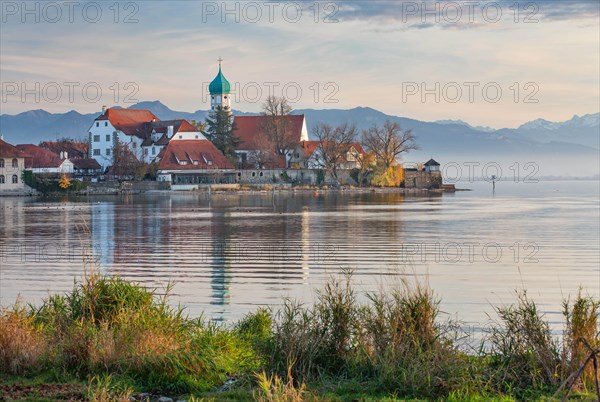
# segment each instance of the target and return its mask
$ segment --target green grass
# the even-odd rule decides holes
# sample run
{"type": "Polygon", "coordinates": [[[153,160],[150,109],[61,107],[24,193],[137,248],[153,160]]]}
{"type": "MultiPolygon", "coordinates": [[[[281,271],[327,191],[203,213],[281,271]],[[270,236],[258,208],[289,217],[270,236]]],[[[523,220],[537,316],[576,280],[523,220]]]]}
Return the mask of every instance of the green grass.
{"type": "MultiPolygon", "coordinates": [[[[579,368],[590,352],[582,339],[593,349],[600,346],[598,326],[599,301],[579,293],[573,302],[564,301],[565,328],[561,340],[551,336],[548,324],[534,302],[523,292],[518,292],[515,304],[496,308],[497,317],[479,354],[465,354],[456,341],[463,336],[458,322],[440,320],[439,300],[431,290],[418,283],[400,283],[388,289],[359,298],[350,274],[333,278],[317,293],[313,305],[303,305],[293,300],[284,300],[281,308],[274,310],[260,309],[234,324],[222,325],[199,318],[190,318],[181,307],[171,307],[168,302],[169,286],[160,293],[116,277],[106,277],[93,273],[85,276],[69,293],[50,296],[39,306],[24,305],[19,302],[0,311],[0,400],[67,400],[79,395],[80,400],[101,401],[128,400],[130,395],[141,392],[173,396],[191,400],[272,401],[374,401],[421,400],[476,401],[548,400],[568,377],[579,368]],[[220,392],[216,390],[230,379],[236,379],[230,389],[220,392]]],[[[573,400],[594,400],[594,372],[590,364],[573,386],[573,400]]]]}

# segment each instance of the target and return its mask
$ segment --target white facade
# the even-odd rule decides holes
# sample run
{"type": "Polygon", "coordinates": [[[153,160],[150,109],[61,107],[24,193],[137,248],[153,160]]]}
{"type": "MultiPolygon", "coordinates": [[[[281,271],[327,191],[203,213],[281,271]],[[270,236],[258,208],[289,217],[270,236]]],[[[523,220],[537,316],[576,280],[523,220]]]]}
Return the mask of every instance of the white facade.
{"type": "Polygon", "coordinates": [[[72,174],[74,171],[74,164],[68,159],[64,159],[59,167],[47,167],[33,168],[31,169],[34,174],[72,174]]]}
{"type": "Polygon", "coordinates": [[[135,136],[128,135],[119,130],[116,130],[109,120],[95,120],[89,130],[90,157],[97,160],[104,170],[113,164],[113,149],[117,139],[121,143],[127,145],[131,151],[138,159],[142,160],[143,154],[142,144],[143,140],[135,136]]]}
{"type": "Polygon", "coordinates": [[[211,97],[211,110],[215,110],[219,107],[226,108],[231,111],[231,98],[230,94],[212,94],[211,97]]]}
{"type": "Polygon", "coordinates": [[[113,164],[112,154],[117,132],[110,122],[109,120],[95,120],[89,130],[89,138],[90,148],[89,146],[90,157],[96,159],[101,166],[105,169],[113,164]]]}
{"type": "Polygon", "coordinates": [[[22,180],[22,174],[25,169],[25,158],[9,158],[0,156],[0,192],[7,191],[14,191],[23,190],[25,186],[22,180]]]}
{"type": "Polygon", "coordinates": [[[170,140],[207,140],[207,138],[200,132],[179,132],[170,140]]]}

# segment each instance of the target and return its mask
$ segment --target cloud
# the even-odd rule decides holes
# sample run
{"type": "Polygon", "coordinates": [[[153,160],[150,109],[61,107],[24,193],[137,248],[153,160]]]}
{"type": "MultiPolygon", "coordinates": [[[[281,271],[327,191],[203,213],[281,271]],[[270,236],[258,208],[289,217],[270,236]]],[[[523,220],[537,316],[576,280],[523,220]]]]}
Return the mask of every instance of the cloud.
{"type": "Polygon", "coordinates": [[[336,3],[335,15],[341,22],[355,20],[373,20],[384,24],[395,23],[403,23],[405,28],[422,29],[437,26],[463,28],[478,28],[486,25],[502,23],[509,24],[522,24],[564,20],[579,20],[598,19],[600,15],[600,3],[596,0],[544,0],[515,2],[514,0],[482,0],[476,1],[454,0],[420,0],[416,1],[402,0],[397,1],[377,0],[359,1],[341,2],[336,3]]]}

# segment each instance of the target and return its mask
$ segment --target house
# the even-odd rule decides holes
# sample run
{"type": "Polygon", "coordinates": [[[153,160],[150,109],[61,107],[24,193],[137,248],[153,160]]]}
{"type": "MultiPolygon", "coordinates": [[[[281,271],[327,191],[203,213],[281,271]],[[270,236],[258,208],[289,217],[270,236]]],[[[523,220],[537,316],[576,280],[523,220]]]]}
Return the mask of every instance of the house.
{"type": "Polygon", "coordinates": [[[196,186],[199,184],[222,183],[235,183],[235,177],[234,165],[214,146],[212,142],[206,139],[178,139],[169,142],[169,143],[159,156],[158,180],[163,181],[170,182],[174,185],[189,185],[196,186]]]}
{"type": "Polygon", "coordinates": [[[0,138],[0,193],[10,191],[19,191],[25,189],[25,185],[22,179],[23,172],[27,169],[26,166],[27,161],[30,160],[31,156],[0,138]]]}
{"type": "Polygon", "coordinates": [[[404,166],[404,186],[407,188],[430,189],[437,189],[441,188],[443,184],[443,180],[440,168],[440,164],[433,159],[431,159],[424,164],[420,163],[407,165],[404,166]]]}
{"type": "Polygon", "coordinates": [[[94,159],[90,158],[74,158],[70,160],[73,164],[73,170],[74,176],[78,178],[91,177],[99,176],[103,173],[101,165],[94,159]]]}
{"type": "MultiPolygon", "coordinates": [[[[321,169],[325,168],[323,153],[324,147],[333,146],[333,143],[326,143],[319,141],[303,141],[292,151],[290,158],[290,166],[302,169],[321,169]]],[[[361,167],[361,157],[365,152],[360,144],[356,143],[352,143],[345,146],[342,159],[338,163],[338,168],[344,170],[349,170],[361,167]]]]}
{"type": "Polygon", "coordinates": [[[35,174],[48,174],[52,175],[71,174],[74,172],[74,167],[72,162],[67,157],[66,153],[62,153],[62,155],[58,155],[44,148],[31,144],[22,144],[15,146],[21,151],[31,156],[26,162],[26,168],[30,169],[35,174]]]}
{"type": "Polygon", "coordinates": [[[440,170],[440,164],[436,161],[433,159],[431,159],[425,163],[424,166],[424,170],[427,172],[439,172],[440,170]]]}
{"type": "Polygon", "coordinates": [[[184,140],[189,139],[205,139],[202,133],[195,127],[185,120],[160,121],[151,111],[103,107],[102,114],[95,119],[89,131],[90,157],[97,159],[101,166],[105,169],[113,164],[113,148],[117,141],[127,145],[131,152],[141,161],[152,163],[172,138],[184,140]]]}
{"type": "Polygon", "coordinates": [[[85,142],[74,141],[66,140],[53,142],[49,141],[40,142],[39,146],[52,152],[59,155],[63,152],[66,152],[69,158],[87,158],[89,154],[89,144],[85,142]]]}
{"type": "MultiPolygon", "coordinates": [[[[236,148],[236,152],[239,162],[244,166],[248,164],[255,165],[253,159],[256,159],[256,155],[264,150],[265,128],[272,119],[277,119],[276,123],[287,129],[292,142],[299,143],[303,141],[309,141],[305,115],[287,115],[285,116],[278,116],[274,118],[269,116],[235,116],[234,123],[236,127],[234,134],[240,141],[236,148]]],[[[274,165],[269,167],[276,168],[288,168],[291,166],[290,161],[294,149],[285,150],[283,158],[274,158],[274,165]]]]}

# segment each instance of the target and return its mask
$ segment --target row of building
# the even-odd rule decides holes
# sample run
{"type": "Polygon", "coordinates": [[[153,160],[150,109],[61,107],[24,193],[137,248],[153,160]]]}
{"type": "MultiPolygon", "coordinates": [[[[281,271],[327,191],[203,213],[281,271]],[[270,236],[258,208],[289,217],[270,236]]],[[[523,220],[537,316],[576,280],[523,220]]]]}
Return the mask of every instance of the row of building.
{"type": "MultiPolygon", "coordinates": [[[[0,149],[0,184],[4,189],[22,186],[19,169],[30,169],[35,174],[71,175],[75,177],[95,179],[110,172],[115,163],[114,149],[117,144],[124,144],[133,156],[141,162],[158,164],[157,180],[171,183],[172,187],[191,187],[207,183],[269,183],[283,176],[287,179],[312,184],[317,182],[318,171],[323,169],[323,143],[309,140],[305,115],[290,115],[277,117],[278,124],[286,130],[290,148],[259,162],[257,156],[264,151],[265,128],[271,118],[266,116],[234,116],[235,134],[239,141],[235,149],[237,160],[227,159],[200,130],[197,126],[184,119],[170,120],[161,120],[149,110],[141,110],[103,107],[102,112],[93,122],[88,132],[88,144],[63,142],[59,143],[46,142],[39,145],[26,144],[13,146],[2,141],[0,149]]],[[[230,85],[219,66],[218,74],[209,86],[212,110],[220,108],[231,110],[230,85]]],[[[338,165],[346,179],[350,180],[348,172],[358,167],[365,152],[359,143],[348,144],[338,165]]]]}

